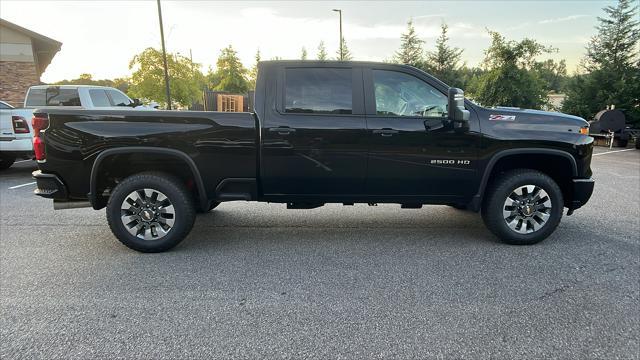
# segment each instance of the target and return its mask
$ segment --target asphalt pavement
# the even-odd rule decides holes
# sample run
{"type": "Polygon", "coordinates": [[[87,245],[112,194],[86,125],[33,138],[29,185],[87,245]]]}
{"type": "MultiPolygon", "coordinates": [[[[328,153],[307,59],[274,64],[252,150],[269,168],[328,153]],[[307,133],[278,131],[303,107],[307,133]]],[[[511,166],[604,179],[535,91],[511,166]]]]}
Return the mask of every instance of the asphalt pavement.
{"type": "Polygon", "coordinates": [[[27,160],[0,174],[0,359],[40,358],[45,359],[144,358],[189,359],[227,358],[332,358],[355,359],[390,358],[525,358],[632,359],[640,356],[640,150],[606,153],[609,149],[597,148],[592,165],[597,182],[593,197],[585,207],[564,218],[555,233],[544,242],[528,247],[501,245],[483,225],[479,215],[442,206],[428,206],[421,209],[402,209],[397,205],[343,207],[335,204],[312,210],[286,210],[283,204],[225,203],[209,214],[199,215],[192,233],[172,252],[142,255],[123,246],[111,234],[103,211],[84,209],[53,211],[51,202],[32,195],[31,173],[36,164],[27,160]]]}

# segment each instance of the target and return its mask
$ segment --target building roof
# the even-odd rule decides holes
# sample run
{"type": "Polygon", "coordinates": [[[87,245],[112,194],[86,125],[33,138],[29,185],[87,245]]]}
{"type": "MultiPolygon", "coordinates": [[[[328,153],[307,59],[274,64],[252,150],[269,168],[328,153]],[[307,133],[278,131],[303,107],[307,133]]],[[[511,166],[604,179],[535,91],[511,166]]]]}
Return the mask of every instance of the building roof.
{"type": "Polygon", "coordinates": [[[27,29],[8,21],[0,18],[0,26],[9,28],[17,32],[19,32],[31,38],[38,74],[42,74],[57,52],[61,49],[62,43],[58,41],[27,29]]]}

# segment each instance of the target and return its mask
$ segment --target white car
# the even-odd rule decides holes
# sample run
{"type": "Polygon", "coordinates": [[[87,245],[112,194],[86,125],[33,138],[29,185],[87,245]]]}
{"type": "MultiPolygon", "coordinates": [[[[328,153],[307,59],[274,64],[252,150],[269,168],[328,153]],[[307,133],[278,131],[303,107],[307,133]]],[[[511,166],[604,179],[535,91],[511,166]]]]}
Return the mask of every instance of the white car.
{"type": "Polygon", "coordinates": [[[46,108],[63,106],[83,109],[104,110],[155,110],[158,104],[152,103],[147,106],[141,104],[137,99],[133,100],[116,88],[86,85],[39,85],[30,87],[27,92],[23,108],[14,108],[6,102],[0,102],[0,171],[9,168],[17,158],[30,158],[33,152],[31,120],[34,108],[46,108]]]}

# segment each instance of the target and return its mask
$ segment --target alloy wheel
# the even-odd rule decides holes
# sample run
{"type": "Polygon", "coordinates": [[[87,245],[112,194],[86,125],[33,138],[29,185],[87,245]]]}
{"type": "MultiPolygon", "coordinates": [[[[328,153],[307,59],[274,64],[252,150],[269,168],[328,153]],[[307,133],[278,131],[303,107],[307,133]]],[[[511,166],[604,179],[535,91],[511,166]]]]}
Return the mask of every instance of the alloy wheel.
{"type": "Polygon", "coordinates": [[[503,216],[506,223],[510,229],[520,234],[527,234],[535,232],[543,228],[551,216],[552,202],[547,192],[539,186],[531,185],[524,185],[516,188],[511,193],[506,199],[503,206],[503,216]]]}
{"type": "Polygon", "coordinates": [[[134,191],[125,197],[121,205],[121,221],[127,231],[132,235],[144,240],[157,240],[162,238],[170,232],[174,225],[176,217],[174,206],[166,195],[159,191],[154,189],[145,188],[134,191]]]}

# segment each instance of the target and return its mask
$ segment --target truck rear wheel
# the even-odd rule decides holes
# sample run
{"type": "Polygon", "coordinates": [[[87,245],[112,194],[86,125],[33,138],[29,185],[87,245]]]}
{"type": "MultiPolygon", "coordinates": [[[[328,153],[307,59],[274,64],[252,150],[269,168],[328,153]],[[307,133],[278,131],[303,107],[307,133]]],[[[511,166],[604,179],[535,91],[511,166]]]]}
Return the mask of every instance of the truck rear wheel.
{"type": "Polygon", "coordinates": [[[16,159],[15,155],[5,154],[0,154],[0,170],[4,170],[9,168],[12,166],[16,159]]]}
{"type": "Polygon", "coordinates": [[[516,245],[529,245],[537,243],[545,239],[553,232],[560,222],[563,212],[564,203],[561,190],[554,180],[542,172],[526,169],[518,169],[504,173],[495,180],[486,195],[482,210],[482,217],[488,229],[505,243],[516,245]]]}
{"type": "Polygon", "coordinates": [[[195,220],[195,209],[192,198],[184,185],[176,178],[168,174],[158,173],[140,173],[126,178],[115,187],[109,199],[106,210],[108,223],[114,235],[127,247],[142,252],[161,252],[171,249],[183,240],[188,234],[192,228],[195,220]]]}

